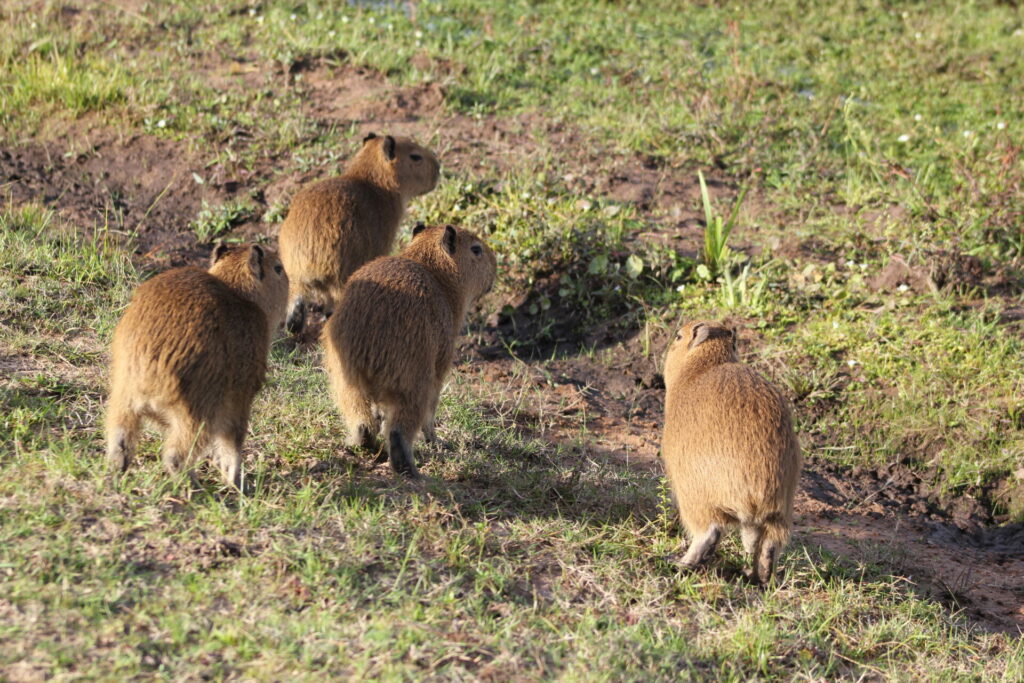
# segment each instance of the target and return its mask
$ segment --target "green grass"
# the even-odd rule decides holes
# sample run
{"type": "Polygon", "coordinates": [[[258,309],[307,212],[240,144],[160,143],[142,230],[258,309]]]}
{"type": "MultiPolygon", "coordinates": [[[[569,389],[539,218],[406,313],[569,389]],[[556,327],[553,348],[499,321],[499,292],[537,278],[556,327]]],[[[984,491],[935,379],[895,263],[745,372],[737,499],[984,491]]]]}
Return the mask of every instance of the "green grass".
{"type": "MultiPolygon", "coordinates": [[[[689,317],[728,317],[741,326],[742,355],[794,397],[799,430],[809,459],[869,467],[907,461],[948,499],[974,494],[997,514],[1022,515],[984,497],[997,482],[1017,483],[1024,456],[1020,369],[1024,338],[1001,314],[1022,305],[1021,157],[1022,19],[1009,3],[719,3],[712,6],[554,2],[287,3],[266,2],[45,5],[5,3],[0,10],[0,143],[7,148],[35,141],[59,155],[86,127],[166,138],[224,177],[248,178],[251,190],[337,168],[358,145],[359,129],[316,113],[311,70],[329,81],[366,66],[388,91],[434,79],[445,88],[447,113],[506,122],[533,146],[480,170],[446,170],[438,190],[412,203],[409,219],[463,224],[486,235],[499,257],[501,279],[487,306],[512,305],[533,324],[531,337],[507,342],[513,354],[551,348],[568,329],[578,339],[559,353],[606,357],[578,340],[605,323],[619,336],[643,335],[645,356],[663,353],[649,340],[689,317]],[[739,187],[750,187],[732,229],[712,232],[715,269],[700,259],[701,245],[650,241],[645,232],[672,233],[676,218],[660,208],[645,210],[572,184],[567,173],[605,175],[621,161],[637,159],[696,185],[698,173],[725,183],[709,197],[723,220],[739,187]],[[983,276],[937,292],[876,291],[870,281],[896,253],[925,268],[946,253],[978,256],[983,276]]],[[[1016,680],[1024,676],[1022,640],[976,629],[965,615],[918,594],[893,563],[858,561],[797,540],[782,558],[779,585],[762,593],[735,579],[743,560],[735,539],[708,573],[680,574],[672,559],[681,538],[664,484],[648,472],[593,455],[586,413],[559,432],[519,394],[458,369],[441,403],[442,448],[426,449],[428,484],[409,486],[348,453],[317,355],[272,349],[270,382],[257,398],[247,447],[252,496],[230,494],[205,470],[205,488],[186,501],[184,483],[166,478],[149,439],[137,464],[115,488],[105,481],[101,432],[109,336],[146,264],[132,258],[136,240],[107,226],[71,224],[50,206],[14,203],[0,187],[0,673],[86,678],[485,677],[508,679],[843,678],[1016,680]]],[[[258,194],[208,205],[180,222],[203,245],[258,217],[258,194]]],[[[286,215],[286,196],[262,215],[268,227],[286,215]]],[[[547,367],[536,360],[513,366],[514,374],[547,367]]],[[[682,211],[703,216],[699,194],[682,211]]]]}

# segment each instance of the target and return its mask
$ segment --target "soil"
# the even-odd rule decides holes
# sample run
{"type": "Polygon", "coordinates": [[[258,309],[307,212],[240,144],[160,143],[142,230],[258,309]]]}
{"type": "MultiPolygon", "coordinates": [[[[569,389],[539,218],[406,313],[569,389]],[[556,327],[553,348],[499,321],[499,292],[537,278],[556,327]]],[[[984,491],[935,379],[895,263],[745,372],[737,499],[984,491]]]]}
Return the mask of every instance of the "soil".
{"type": "MultiPolygon", "coordinates": [[[[380,74],[347,65],[333,67],[316,61],[295,63],[283,74],[268,65],[262,81],[303,89],[307,115],[327,125],[354,126],[360,133],[384,131],[431,139],[449,171],[499,183],[506,167],[551,167],[550,180],[578,192],[635,205],[650,227],[633,238],[667,244],[692,257],[698,248],[703,224],[696,174],[655,159],[611,152],[577,131],[533,113],[505,118],[469,116],[447,112],[444,81],[394,88],[380,74]]],[[[939,500],[933,492],[936,482],[902,462],[874,470],[843,470],[811,458],[806,466],[797,503],[796,545],[821,546],[854,566],[874,567],[901,577],[985,628],[1015,632],[1024,629],[1024,524],[1002,524],[989,513],[991,506],[965,495],[961,500],[939,500]]],[[[116,234],[135,234],[138,263],[153,270],[204,261],[210,246],[199,244],[188,227],[205,201],[217,204],[238,196],[253,197],[263,208],[288,196],[303,183],[336,169],[279,173],[267,165],[242,176],[211,170],[182,144],[145,135],[127,135],[79,121],[65,138],[0,149],[0,193],[11,203],[36,202],[57,210],[70,224],[87,232],[106,225],[116,234]]],[[[524,392],[524,410],[532,422],[544,425],[543,439],[577,439],[581,415],[589,433],[582,457],[608,458],[660,477],[659,446],[664,385],[657,361],[667,342],[666,332],[615,334],[613,323],[547,361],[514,358],[502,349],[501,326],[515,322],[494,317],[484,327],[484,344],[464,343],[459,373],[479,379],[479,386],[524,392]],[[580,353],[578,349],[597,345],[597,353],[580,353]]],[[[980,283],[975,261],[939,253],[942,268],[928,268],[901,260],[878,276],[875,287],[940,287],[961,277],[980,283]]],[[[226,561],[243,550],[219,539],[196,550],[212,563],[226,561]]],[[[739,191],[733,183],[713,176],[708,182],[719,201],[729,203],[739,191]]],[[[224,87],[241,87],[259,81],[250,63],[241,79],[225,78],[224,87]]],[[[744,205],[751,216],[772,210],[750,195],[744,205]]],[[[990,492],[993,497],[1023,495],[1005,481],[990,492]]],[[[1007,309],[1004,324],[1022,327],[1020,307],[1007,309]]],[[[261,223],[239,226],[242,235],[269,230],[261,223]]],[[[433,71],[442,76],[451,65],[435,64],[433,71]]],[[[21,361],[2,358],[0,368],[21,361]]],[[[166,561],[154,548],[154,562],[166,561]]]]}

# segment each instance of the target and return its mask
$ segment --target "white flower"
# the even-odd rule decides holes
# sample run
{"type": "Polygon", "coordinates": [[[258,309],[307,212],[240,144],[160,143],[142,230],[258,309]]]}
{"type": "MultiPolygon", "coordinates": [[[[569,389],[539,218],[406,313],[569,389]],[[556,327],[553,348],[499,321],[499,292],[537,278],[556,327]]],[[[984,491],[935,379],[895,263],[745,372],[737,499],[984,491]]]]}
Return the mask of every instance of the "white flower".
{"type": "Polygon", "coordinates": [[[848,268],[851,268],[856,265],[856,262],[852,260],[847,260],[844,265],[848,268]]]}
{"type": "Polygon", "coordinates": [[[254,16],[258,13],[257,12],[256,8],[250,8],[248,11],[249,16],[254,16]]]}
{"type": "Polygon", "coordinates": [[[833,329],[839,329],[839,325],[838,321],[833,321],[832,325],[833,329]]]}
{"type": "Polygon", "coordinates": [[[1013,36],[1017,37],[1024,36],[1024,29],[1020,28],[1019,28],[1014,31],[1013,36]]]}
{"type": "Polygon", "coordinates": [[[158,128],[165,128],[167,124],[166,120],[164,119],[160,119],[156,124],[158,128]]]}
{"type": "Polygon", "coordinates": [[[915,35],[915,39],[920,40],[922,39],[922,33],[920,32],[916,32],[915,35]]]}
{"type": "Polygon", "coordinates": [[[414,32],[414,35],[416,39],[422,39],[424,35],[422,31],[418,30],[414,32]]]}
{"type": "Polygon", "coordinates": [[[909,290],[909,286],[906,284],[902,284],[897,287],[897,291],[901,292],[905,292],[909,290]]]}
{"type": "Polygon", "coordinates": [[[290,16],[291,21],[296,21],[297,19],[297,15],[293,13],[290,16]]]}
{"type": "Polygon", "coordinates": [[[345,24],[349,23],[350,20],[348,16],[342,16],[341,18],[341,22],[345,24]]]}
{"type": "Polygon", "coordinates": [[[845,362],[849,366],[847,367],[853,368],[860,363],[857,360],[849,359],[845,362]]]}
{"type": "Polygon", "coordinates": [[[916,122],[918,122],[922,121],[923,118],[921,114],[917,113],[919,114],[915,114],[914,117],[913,117],[916,122]]]}
{"type": "Polygon", "coordinates": [[[676,291],[680,293],[681,293],[685,290],[686,286],[685,284],[680,284],[680,285],[676,287],[676,291]]]}
{"type": "Polygon", "coordinates": [[[1006,128],[1006,123],[1002,121],[1001,121],[996,124],[997,129],[1002,130],[1006,128]]]}
{"type": "Polygon", "coordinates": [[[969,138],[973,136],[973,131],[969,130],[964,130],[963,133],[963,137],[965,138],[969,138]]]}
{"type": "Polygon", "coordinates": [[[909,141],[910,137],[908,134],[901,134],[897,139],[898,142],[903,143],[909,141]]]}

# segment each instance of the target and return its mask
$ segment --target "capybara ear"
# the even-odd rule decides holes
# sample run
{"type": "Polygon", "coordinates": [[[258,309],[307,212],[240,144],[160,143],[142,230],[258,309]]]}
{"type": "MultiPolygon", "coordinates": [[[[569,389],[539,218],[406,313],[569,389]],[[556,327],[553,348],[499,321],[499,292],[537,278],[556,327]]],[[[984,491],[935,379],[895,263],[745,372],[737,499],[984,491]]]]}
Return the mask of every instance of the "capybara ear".
{"type": "Polygon", "coordinates": [[[735,349],[736,337],[734,330],[715,324],[709,324],[702,322],[695,324],[692,330],[692,336],[687,348],[690,350],[710,339],[730,339],[735,349]]]}
{"type": "Polygon", "coordinates": [[[210,263],[211,266],[215,264],[229,252],[229,248],[228,245],[222,242],[218,242],[215,246],[211,254],[210,263]]]}
{"type": "Polygon", "coordinates": [[[417,222],[413,229],[412,233],[414,237],[420,234],[427,226],[422,222],[417,222]]]}
{"type": "Polygon", "coordinates": [[[263,266],[265,255],[263,248],[255,244],[250,248],[249,264],[253,274],[257,279],[262,280],[264,277],[264,270],[263,266]]]}
{"type": "Polygon", "coordinates": [[[371,140],[376,139],[377,137],[376,133],[372,132],[370,132],[364,137],[363,141],[364,145],[371,140]]]}
{"type": "Polygon", "coordinates": [[[687,348],[692,349],[705,341],[709,338],[710,331],[710,327],[703,323],[697,323],[692,330],[692,336],[687,348]]]}
{"type": "Polygon", "coordinates": [[[454,256],[456,249],[457,236],[456,229],[450,225],[446,225],[441,240],[441,244],[449,254],[454,256]]]}
{"type": "Polygon", "coordinates": [[[389,135],[384,138],[383,149],[385,155],[388,160],[394,160],[396,155],[395,151],[396,143],[395,138],[389,135]]]}

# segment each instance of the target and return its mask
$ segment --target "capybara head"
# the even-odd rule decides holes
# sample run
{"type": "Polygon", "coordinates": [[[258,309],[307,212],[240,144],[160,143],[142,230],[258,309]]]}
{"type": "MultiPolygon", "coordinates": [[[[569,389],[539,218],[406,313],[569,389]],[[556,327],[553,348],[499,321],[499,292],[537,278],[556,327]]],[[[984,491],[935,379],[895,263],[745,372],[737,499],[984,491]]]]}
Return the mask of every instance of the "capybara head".
{"type": "Polygon", "coordinates": [[[210,273],[222,280],[254,302],[266,314],[271,330],[283,325],[288,296],[288,278],[277,252],[273,250],[256,244],[239,246],[232,248],[220,242],[214,249],[211,255],[210,273]]]}
{"type": "Polygon", "coordinates": [[[691,366],[707,367],[739,360],[736,343],[736,331],[722,324],[710,321],[692,321],[683,325],[678,331],[667,352],[664,375],[667,383],[676,377],[685,368],[691,366]]]}
{"type": "Polygon", "coordinates": [[[365,164],[386,170],[394,190],[409,198],[428,193],[436,187],[439,179],[440,164],[434,153],[407,137],[379,136],[370,132],[364,139],[363,146],[353,162],[361,166],[365,164]]]}
{"type": "Polygon", "coordinates": [[[496,275],[496,257],[488,245],[475,233],[449,225],[443,226],[427,226],[418,223],[413,231],[413,240],[407,248],[407,252],[430,254],[430,260],[440,259],[442,268],[446,259],[450,265],[446,268],[453,268],[467,303],[474,301],[490,291],[493,286],[496,275]]]}

